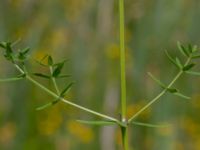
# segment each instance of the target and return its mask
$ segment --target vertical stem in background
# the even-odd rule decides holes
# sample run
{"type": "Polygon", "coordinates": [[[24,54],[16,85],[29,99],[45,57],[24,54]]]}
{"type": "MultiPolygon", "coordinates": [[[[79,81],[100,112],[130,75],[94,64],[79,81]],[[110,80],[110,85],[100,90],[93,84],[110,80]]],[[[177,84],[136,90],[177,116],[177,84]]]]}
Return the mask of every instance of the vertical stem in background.
{"type": "MultiPolygon", "coordinates": [[[[126,124],[127,120],[126,115],[127,112],[126,107],[126,76],[125,59],[125,32],[124,10],[124,0],[119,0],[119,14],[120,32],[120,67],[121,85],[121,119],[122,119],[121,121],[126,124]]],[[[127,127],[125,124],[125,127],[121,127],[122,137],[123,146],[124,150],[128,150],[128,138],[127,127]]]]}
{"type": "Polygon", "coordinates": [[[124,30],[124,0],[119,0],[119,7],[120,13],[119,17],[120,23],[120,64],[121,72],[120,70],[121,74],[121,109],[122,121],[126,121],[126,79],[125,62],[125,47],[124,32],[125,28],[124,30]]]}

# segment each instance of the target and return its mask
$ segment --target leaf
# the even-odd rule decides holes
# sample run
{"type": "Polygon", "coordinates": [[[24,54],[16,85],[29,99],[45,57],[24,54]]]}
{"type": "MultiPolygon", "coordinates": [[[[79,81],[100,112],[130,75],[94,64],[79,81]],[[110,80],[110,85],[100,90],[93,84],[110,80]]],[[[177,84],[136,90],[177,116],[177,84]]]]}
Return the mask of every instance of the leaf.
{"type": "Polygon", "coordinates": [[[40,77],[49,79],[50,77],[50,76],[40,73],[33,73],[33,75],[40,77]]]}
{"type": "Polygon", "coordinates": [[[188,71],[185,72],[192,75],[195,75],[200,76],[200,72],[188,71]]]}
{"type": "Polygon", "coordinates": [[[58,63],[53,64],[53,66],[57,66],[63,63],[65,63],[69,60],[67,59],[64,60],[58,63]]]}
{"type": "Polygon", "coordinates": [[[148,75],[159,85],[163,88],[165,89],[166,87],[162,82],[155,77],[149,72],[148,71],[148,75]]]}
{"type": "Polygon", "coordinates": [[[76,120],[80,123],[91,125],[102,126],[116,125],[117,125],[117,123],[113,121],[90,121],[80,120],[76,120]]]}
{"type": "Polygon", "coordinates": [[[192,59],[196,59],[200,58],[200,54],[196,55],[194,55],[193,54],[192,59]]]}
{"type": "Polygon", "coordinates": [[[42,57],[42,59],[38,61],[37,59],[36,61],[37,63],[43,66],[47,67],[49,65],[44,64],[43,62],[48,56],[49,55],[44,55],[46,56],[42,57]]]}
{"type": "Polygon", "coordinates": [[[48,103],[44,105],[38,107],[35,109],[39,111],[42,110],[54,105],[59,102],[59,100],[55,100],[53,101],[48,103]]]}
{"type": "Polygon", "coordinates": [[[179,91],[177,89],[173,88],[166,88],[168,92],[173,93],[177,93],[179,91]]]}
{"type": "Polygon", "coordinates": [[[193,68],[196,64],[192,63],[190,64],[189,64],[184,67],[183,66],[183,71],[187,71],[193,68]]]}
{"type": "Polygon", "coordinates": [[[64,64],[64,62],[61,63],[60,62],[54,70],[52,74],[53,77],[57,77],[61,72],[63,68],[64,64]]]}
{"type": "Polygon", "coordinates": [[[0,47],[1,47],[5,49],[6,47],[6,42],[0,42],[0,47]]]}
{"type": "Polygon", "coordinates": [[[198,50],[198,46],[196,45],[194,45],[192,49],[192,51],[193,53],[197,51],[198,50]]]}
{"type": "Polygon", "coordinates": [[[176,61],[171,57],[167,51],[165,51],[166,55],[171,62],[176,66],[179,68],[180,68],[176,61]]]}
{"type": "Polygon", "coordinates": [[[148,127],[153,128],[165,128],[170,126],[168,125],[158,125],[146,123],[138,122],[134,122],[133,120],[132,124],[140,126],[148,127]]]}
{"type": "Polygon", "coordinates": [[[183,66],[178,58],[176,56],[176,63],[179,67],[180,68],[184,67],[183,66]]]}
{"type": "Polygon", "coordinates": [[[71,77],[71,75],[65,74],[64,75],[60,75],[56,78],[66,78],[71,77]]]}
{"type": "Polygon", "coordinates": [[[51,56],[48,56],[48,65],[51,66],[53,65],[53,60],[51,56]]]}
{"type": "Polygon", "coordinates": [[[68,93],[74,83],[75,82],[70,82],[72,83],[68,84],[60,94],[61,97],[64,97],[66,93],[68,93]]]}
{"type": "Polygon", "coordinates": [[[193,48],[191,44],[188,44],[188,50],[191,54],[193,52],[193,48]]]}
{"type": "Polygon", "coordinates": [[[0,82],[6,82],[17,81],[23,79],[25,77],[19,77],[15,78],[12,78],[0,79],[0,82]]]}
{"type": "Polygon", "coordinates": [[[174,93],[173,94],[175,95],[185,99],[191,99],[191,98],[182,94],[178,92],[174,93]]]}
{"type": "Polygon", "coordinates": [[[187,51],[184,47],[184,45],[183,47],[179,41],[177,42],[177,46],[179,50],[184,56],[188,56],[189,58],[189,55],[187,51]]]}

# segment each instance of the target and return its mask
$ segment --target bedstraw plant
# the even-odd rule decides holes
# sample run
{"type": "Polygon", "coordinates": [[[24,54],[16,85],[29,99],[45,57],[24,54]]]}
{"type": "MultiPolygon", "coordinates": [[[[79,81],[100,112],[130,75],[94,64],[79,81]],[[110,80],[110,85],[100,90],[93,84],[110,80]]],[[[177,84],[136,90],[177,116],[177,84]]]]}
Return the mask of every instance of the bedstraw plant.
{"type": "Polygon", "coordinates": [[[120,35],[120,51],[121,85],[121,118],[119,119],[113,117],[93,110],[72,102],[69,100],[65,99],[65,95],[69,92],[73,84],[73,82],[68,83],[64,89],[60,89],[57,83],[57,78],[66,78],[70,76],[66,74],[62,74],[62,71],[66,62],[66,61],[55,62],[52,56],[48,55],[44,56],[41,60],[37,61],[39,65],[49,68],[49,74],[45,74],[41,72],[34,73],[30,72],[26,66],[26,62],[29,57],[28,56],[29,48],[20,49],[16,51],[14,47],[18,42],[1,42],[0,46],[4,51],[4,56],[8,61],[12,63],[15,68],[19,71],[19,75],[13,78],[1,79],[0,78],[0,82],[4,82],[15,81],[25,79],[29,81],[39,88],[53,97],[55,99],[48,103],[37,108],[37,110],[42,110],[48,107],[53,106],[58,103],[61,102],[65,103],[75,108],[89,113],[98,116],[101,120],[90,121],[86,120],[76,120],[80,123],[91,125],[105,126],[112,125],[117,125],[121,129],[122,141],[124,150],[129,150],[128,129],[134,125],[138,125],[142,126],[159,128],[160,127],[165,127],[165,125],[156,125],[140,122],[134,121],[138,116],[153,104],[159,100],[167,92],[185,99],[189,99],[191,98],[179,92],[179,90],[173,87],[174,83],[179,79],[181,75],[186,74],[199,76],[200,72],[190,71],[196,65],[193,61],[196,59],[200,58],[200,54],[198,54],[198,50],[197,46],[193,46],[189,44],[188,46],[183,46],[179,41],[177,44],[178,49],[185,58],[185,63],[181,62],[178,57],[172,57],[166,50],[165,52],[167,57],[171,63],[177,67],[178,71],[174,78],[167,85],[162,82],[150,73],[147,74],[162,88],[162,91],[138,111],[129,118],[127,118],[126,89],[126,81],[125,58],[125,38],[124,34],[125,30],[124,23],[124,0],[119,0],[119,19],[120,29],[119,31],[120,35]],[[34,76],[50,80],[54,84],[54,89],[52,90],[46,87],[36,80],[34,76]]]}

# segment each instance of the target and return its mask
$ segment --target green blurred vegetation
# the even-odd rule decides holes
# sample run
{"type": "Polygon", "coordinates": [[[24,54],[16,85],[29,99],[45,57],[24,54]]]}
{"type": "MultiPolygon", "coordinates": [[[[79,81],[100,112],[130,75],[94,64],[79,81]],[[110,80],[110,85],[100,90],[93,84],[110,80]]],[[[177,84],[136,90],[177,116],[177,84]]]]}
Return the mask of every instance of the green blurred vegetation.
{"type": "MultiPolygon", "coordinates": [[[[40,70],[46,72],[47,70],[37,65],[34,60],[42,58],[46,54],[50,54],[54,56],[56,60],[68,58],[70,60],[65,67],[67,73],[73,74],[71,80],[75,80],[76,83],[68,97],[72,101],[96,110],[109,114],[118,118],[120,116],[119,99],[119,52],[118,13],[117,0],[62,0],[58,1],[52,0],[45,1],[33,0],[0,0],[0,41],[21,39],[21,47],[29,45],[32,49],[31,53],[32,57],[28,65],[31,71],[40,70]]],[[[176,42],[180,41],[185,44],[190,43],[199,45],[200,25],[200,0],[125,0],[126,18],[126,32],[128,96],[128,114],[130,115],[139,109],[161,89],[147,76],[147,72],[150,71],[160,78],[168,83],[176,71],[164,55],[164,50],[168,49],[172,54],[176,54],[176,42]]],[[[120,131],[114,127],[99,128],[86,126],[75,122],[76,119],[93,119],[94,117],[61,103],[51,108],[41,111],[35,111],[36,107],[49,101],[50,97],[28,82],[24,81],[19,81],[12,83],[0,83],[0,150],[76,150],[82,149],[87,150],[112,150],[121,149],[120,131]]],[[[170,95],[166,96],[160,101],[141,115],[137,120],[154,123],[166,122],[172,124],[169,128],[153,129],[135,126],[130,130],[131,144],[137,150],[198,150],[200,146],[200,119],[198,114],[200,109],[199,78],[183,76],[176,85],[185,93],[192,96],[192,100],[187,101],[170,95]]],[[[0,77],[11,77],[17,73],[11,64],[7,63],[1,54],[0,59],[0,77]]],[[[38,79],[42,83],[50,87],[51,84],[42,80],[38,79]]],[[[62,79],[60,83],[61,87],[65,84],[62,79]]]]}

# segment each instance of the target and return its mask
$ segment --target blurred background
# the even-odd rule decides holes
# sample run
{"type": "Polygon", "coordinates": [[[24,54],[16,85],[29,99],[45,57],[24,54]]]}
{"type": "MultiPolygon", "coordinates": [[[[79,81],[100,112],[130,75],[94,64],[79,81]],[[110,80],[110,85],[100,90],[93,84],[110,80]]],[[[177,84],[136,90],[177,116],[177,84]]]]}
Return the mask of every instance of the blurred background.
{"type": "MultiPolygon", "coordinates": [[[[49,72],[45,68],[38,65],[35,60],[39,60],[46,54],[52,55],[56,61],[69,59],[65,66],[65,72],[73,76],[65,80],[59,79],[59,85],[61,89],[71,81],[76,81],[76,83],[66,98],[74,102],[95,110],[108,114],[116,118],[120,118],[120,101],[119,47],[118,0],[50,0],[46,1],[32,0],[0,0],[0,41],[13,41],[20,39],[19,47],[31,46],[31,57],[27,65],[30,72],[49,72]]],[[[165,83],[169,83],[173,76],[177,73],[177,69],[168,61],[164,53],[165,48],[173,55],[181,56],[176,47],[176,42],[180,41],[185,44],[191,43],[199,45],[200,36],[200,0],[125,0],[126,31],[127,83],[128,115],[129,117],[143,106],[161,90],[147,75],[147,72],[151,72],[165,83]]],[[[0,150],[117,150],[121,150],[120,130],[116,127],[92,127],[77,123],[76,119],[94,120],[99,118],[62,103],[42,111],[35,111],[36,107],[53,100],[48,95],[27,81],[18,81],[16,82],[0,84],[0,150]]],[[[136,120],[151,123],[163,123],[172,124],[168,127],[156,129],[134,126],[130,129],[130,145],[136,150],[199,150],[200,144],[200,97],[199,78],[183,75],[175,86],[183,93],[193,98],[189,101],[168,94],[141,115],[136,120]]],[[[13,77],[18,73],[11,64],[6,61],[1,52],[0,61],[0,78],[13,77]]],[[[35,77],[35,79],[52,89],[52,84],[46,80],[35,77]]],[[[194,70],[200,70],[197,66],[194,70]]]]}

